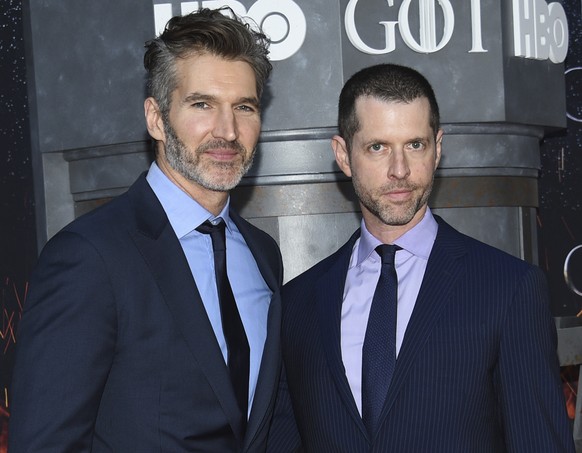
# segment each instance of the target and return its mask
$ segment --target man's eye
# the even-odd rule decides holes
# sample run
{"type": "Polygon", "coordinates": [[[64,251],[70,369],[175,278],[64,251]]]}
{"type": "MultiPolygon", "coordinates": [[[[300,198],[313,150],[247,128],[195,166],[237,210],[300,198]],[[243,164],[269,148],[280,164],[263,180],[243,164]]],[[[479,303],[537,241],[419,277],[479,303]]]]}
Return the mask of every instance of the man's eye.
{"type": "Polygon", "coordinates": [[[203,109],[208,108],[208,104],[206,102],[200,101],[201,102],[196,102],[192,103],[192,107],[199,109],[203,109]]]}
{"type": "Polygon", "coordinates": [[[380,151],[384,148],[383,145],[379,144],[374,144],[370,146],[370,150],[376,152],[380,151]]]}
{"type": "Polygon", "coordinates": [[[252,106],[246,105],[240,105],[242,106],[238,106],[238,110],[240,110],[246,112],[254,112],[255,110],[252,106]]]}
{"type": "Polygon", "coordinates": [[[423,143],[418,141],[417,141],[410,143],[410,147],[414,150],[419,150],[423,149],[423,143]]]}

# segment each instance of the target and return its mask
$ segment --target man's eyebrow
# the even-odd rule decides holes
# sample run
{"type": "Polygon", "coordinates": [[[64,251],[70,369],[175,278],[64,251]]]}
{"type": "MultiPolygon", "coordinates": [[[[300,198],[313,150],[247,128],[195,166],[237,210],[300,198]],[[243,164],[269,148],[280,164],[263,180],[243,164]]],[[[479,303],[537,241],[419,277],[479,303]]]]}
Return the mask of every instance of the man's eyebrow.
{"type": "Polygon", "coordinates": [[[237,105],[250,105],[255,111],[256,112],[260,113],[261,111],[261,107],[260,102],[257,98],[253,96],[254,97],[246,97],[240,98],[236,104],[237,105]]]}
{"type": "Polygon", "coordinates": [[[432,137],[430,136],[418,136],[407,141],[410,142],[423,142],[430,143],[432,137]]]}
{"type": "Polygon", "coordinates": [[[193,92],[188,95],[183,99],[183,103],[195,102],[206,101],[215,101],[216,97],[212,95],[205,94],[197,92],[193,92]]]}
{"type": "MultiPolygon", "coordinates": [[[[193,102],[216,102],[218,98],[213,95],[205,94],[198,92],[193,92],[188,95],[181,101],[185,104],[193,102]]],[[[237,100],[234,104],[249,104],[253,106],[258,109],[260,108],[260,102],[256,97],[252,96],[253,97],[242,97],[237,100]]]]}
{"type": "Polygon", "coordinates": [[[250,104],[257,108],[260,108],[260,104],[259,100],[255,97],[243,97],[242,99],[241,97],[237,103],[238,104],[250,104]]]}

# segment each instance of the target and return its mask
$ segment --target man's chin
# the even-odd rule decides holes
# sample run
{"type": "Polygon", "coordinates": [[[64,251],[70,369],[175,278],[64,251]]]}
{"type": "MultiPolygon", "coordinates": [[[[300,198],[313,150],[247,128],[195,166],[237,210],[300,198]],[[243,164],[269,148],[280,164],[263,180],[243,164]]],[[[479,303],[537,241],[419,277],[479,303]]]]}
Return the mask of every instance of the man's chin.
{"type": "Polygon", "coordinates": [[[230,185],[208,185],[204,186],[206,189],[211,191],[218,192],[229,192],[237,186],[237,184],[232,185],[228,184],[230,185]]]}
{"type": "Polygon", "coordinates": [[[228,177],[214,178],[213,179],[203,178],[196,182],[201,185],[205,188],[209,190],[220,192],[227,192],[233,189],[241,182],[242,176],[236,175],[229,175],[228,177]]]}
{"type": "Polygon", "coordinates": [[[380,220],[385,224],[392,226],[404,226],[409,224],[413,220],[416,213],[408,209],[399,210],[391,209],[393,210],[381,212],[383,211],[378,212],[380,220]]]}

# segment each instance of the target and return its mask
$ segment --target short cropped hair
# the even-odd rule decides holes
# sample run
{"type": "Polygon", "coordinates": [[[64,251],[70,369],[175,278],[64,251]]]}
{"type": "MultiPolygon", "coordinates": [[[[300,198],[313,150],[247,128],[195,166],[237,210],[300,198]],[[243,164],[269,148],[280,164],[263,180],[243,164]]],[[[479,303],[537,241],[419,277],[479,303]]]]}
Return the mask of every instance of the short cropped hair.
{"type": "Polygon", "coordinates": [[[168,22],[163,33],[154,39],[147,42],[144,65],[148,73],[148,95],[153,97],[158,103],[162,114],[167,115],[170,109],[172,93],[177,88],[176,71],[176,60],[198,54],[209,54],[233,61],[244,61],[251,66],[255,74],[257,94],[260,99],[265,84],[272,70],[272,66],[268,58],[269,39],[262,33],[254,29],[231,11],[228,7],[214,10],[204,9],[182,16],[175,16],[168,22]]]}
{"type": "Polygon", "coordinates": [[[340,94],[338,110],[338,124],[339,134],[345,141],[349,152],[354,135],[361,129],[355,107],[357,99],[363,96],[367,96],[388,102],[394,102],[409,103],[419,98],[427,98],[430,106],[430,125],[435,136],[440,127],[439,107],[433,90],[428,80],[417,71],[408,67],[392,64],[379,64],[361,70],[352,76],[345,84],[340,94]]]}

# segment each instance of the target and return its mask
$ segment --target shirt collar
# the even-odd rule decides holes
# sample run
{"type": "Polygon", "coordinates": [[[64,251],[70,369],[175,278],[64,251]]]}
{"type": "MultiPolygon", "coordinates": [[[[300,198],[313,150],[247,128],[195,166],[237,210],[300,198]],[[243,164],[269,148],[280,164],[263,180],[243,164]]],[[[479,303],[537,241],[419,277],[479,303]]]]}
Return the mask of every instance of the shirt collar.
{"type": "Polygon", "coordinates": [[[232,221],[229,215],[229,208],[230,196],[225,206],[219,215],[215,217],[195,200],[180,188],[173,183],[160,169],[154,161],[151,165],[146,178],[151,187],[166,213],[168,219],[178,238],[180,239],[196,228],[206,220],[212,221],[219,217],[225,221],[226,226],[230,231],[232,228],[232,221]]]}
{"type": "MultiPolygon", "coordinates": [[[[419,223],[396,240],[394,243],[411,254],[423,259],[428,260],[432,247],[437,235],[438,225],[432,214],[430,208],[427,208],[425,214],[419,223]]],[[[360,265],[364,261],[368,259],[377,246],[383,244],[367,230],[364,220],[362,218],[361,225],[361,234],[358,249],[358,256],[356,265],[360,265]]]]}

